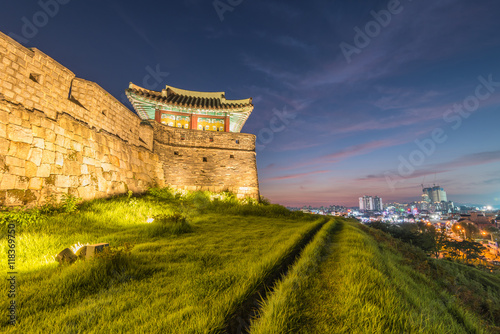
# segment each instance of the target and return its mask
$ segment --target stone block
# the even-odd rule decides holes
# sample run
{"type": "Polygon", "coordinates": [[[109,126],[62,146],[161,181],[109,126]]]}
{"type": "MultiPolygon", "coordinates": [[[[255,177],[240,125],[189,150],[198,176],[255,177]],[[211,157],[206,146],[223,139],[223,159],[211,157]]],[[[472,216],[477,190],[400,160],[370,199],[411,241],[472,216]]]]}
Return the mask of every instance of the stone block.
{"type": "Polygon", "coordinates": [[[30,179],[28,189],[37,190],[41,190],[43,185],[43,179],[34,177],[30,179]]]}
{"type": "Polygon", "coordinates": [[[33,140],[33,144],[32,145],[37,148],[44,149],[45,149],[45,142],[43,138],[39,138],[35,137],[33,140]]]}
{"type": "Polygon", "coordinates": [[[19,117],[20,115],[19,116],[13,113],[9,114],[9,124],[14,125],[22,126],[22,117],[19,117]]]}
{"type": "Polygon", "coordinates": [[[104,251],[104,247],[109,247],[109,243],[98,243],[100,244],[88,245],[84,246],[79,249],[76,254],[79,258],[85,259],[88,260],[95,256],[98,253],[104,251]]]}
{"type": "Polygon", "coordinates": [[[65,145],[65,139],[63,135],[59,134],[58,135],[57,133],[56,138],[54,143],[59,146],[63,147],[67,147],[65,145]]]}
{"type": "Polygon", "coordinates": [[[5,163],[9,168],[14,167],[19,167],[24,168],[25,166],[25,162],[27,161],[14,157],[10,156],[6,156],[5,159],[5,163]]]}
{"type": "Polygon", "coordinates": [[[66,133],[65,129],[58,125],[55,125],[54,128],[54,132],[59,136],[64,137],[65,131],[66,133]]]}
{"type": "Polygon", "coordinates": [[[42,117],[36,114],[32,114],[30,117],[30,123],[33,125],[37,126],[41,126],[41,121],[42,117]]]}
{"type": "Polygon", "coordinates": [[[45,150],[52,151],[56,150],[55,149],[55,145],[53,143],[45,141],[45,150]]]}
{"type": "Polygon", "coordinates": [[[15,187],[17,176],[9,174],[4,174],[2,179],[0,183],[0,190],[5,190],[14,189],[15,187]]]}
{"type": "Polygon", "coordinates": [[[67,175],[80,175],[81,169],[81,165],[77,161],[67,160],[66,160],[63,167],[63,173],[67,175]]]}
{"type": "Polygon", "coordinates": [[[82,164],[80,167],[80,173],[84,175],[89,174],[88,166],[86,164],[82,164]]]}
{"type": "Polygon", "coordinates": [[[102,163],[100,164],[104,172],[105,171],[107,172],[112,170],[114,169],[112,164],[108,163],[102,163]]]}
{"type": "MultiPolygon", "coordinates": [[[[17,178],[16,179],[15,189],[21,190],[25,190],[28,189],[29,182],[29,178],[25,176],[21,175],[18,174],[17,178]]],[[[23,173],[24,175],[24,172],[23,173]]]]}
{"type": "Polygon", "coordinates": [[[8,153],[9,147],[9,142],[8,140],[4,138],[0,138],[0,155],[6,155],[8,153]]]}
{"type": "Polygon", "coordinates": [[[58,254],[57,253],[56,259],[59,263],[60,265],[69,264],[70,264],[76,261],[78,258],[69,248],[65,248],[65,249],[58,254]]]}
{"type": "Polygon", "coordinates": [[[52,164],[54,164],[55,160],[55,157],[56,153],[52,151],[44,150],[42,156],[42,158],[41,163],[52,164]]]}
{"type": "Polygon", "coordinates": [[[63,154],[59,152],[55,152],[55,165],[60,166],[58,167],[62,167],[64,163],[64,158],[63,154]]]}
{"type": "Polygon", "coordinates": [[[117,157],[113,155],[109,155],[109,159],[111,164],[117,167],[120,167],[120,159],[117,157]]]}
{"type": "Polygon", "coordinates": [[[95,153],[93,149],[87,146],[83,148],[83,156],[86,157],[94,158],[95,157],[95,153]]]}
{"type": "Polygon", "coordinates": [[[39,177],[43,178],[47,178],[50,176],[51,172],[51,165],[42,163],[38,169],[37,172],[36,176],[39,177]]]}
{"type": "Polygon", "coordinates": [[[87,175],[80,175],[79,178],[79,185],[82,187],[84,187],[92,184],[92,178],[90,174],[85,174],[87,175]]]}
{"type": "Polygon", "coordinates": [[[95,163],[95,160],[92,158],[86,157],[84,156],[82,160],[83,162],[83,164],[92,165],[96,164],[95,163]]]}
{"type": "Polygon", "coordinates": [[[31,147],[31,145],[26,143],[10,141],[8,156],[9,155],[20,159],[27,160],[30,153],[31,147]]]}
{"type": "MultiPolygon", "coordinates": [[[[54,131],[48,128],[45,128],[45,137],[44,137],[47,143],[48,142],[55,143],[57,136],[54,131]]],[[[42,121],[42,125],[43,127],[43,123],[42,121]]]]}
{"type": "Polygon", "coordinates": [[[30,144],[33,142],[33,134],[30,128],[25,128],[18,125],[13,124],[9,124],[7,130],[7,135],[8,139],[9,139],[16,142],[21,142],[25,143],[30,144]]]}
{"type": "Polygon", "coordinates": [[[78,152],[81,152],[83,148],[82,144],[76,141],[71,141],[70,146],[70,148],[78,152]]]}
{"type": "Polygon", "coordinates": [[[0,110],[0,123],[5,124],[5,125],[9,124],[9,112],[2,110],[0,110]]]}
{"type": "Polygon", "coordinates": [[[86,200],[93,199],[95,195],[95,188],[92,186],[86,186],[82,187],[78,187],[77,189],[78,193],[78,197],[83,198],[81,199],[86,200]]]}
{"type": "Polygon", "coordinates": [[[31,178],[31,177],[35,177],[37,175],[37,171],[38,169],[37,165],[30,161],[26,161],[25,166],[25,176],[31,178]]]}
{"type": "Polygon", "coordinates": [[[55,177],[55,181],[54,185],[57,187],[62,188],[68,188],[72,186],[70,176],[64,175],[56,175],[55,177]]]}
{"type": "Polygon", "coordinates": [[[36,126],[32,126],[32,130],[33,134],[35,137],[44,138],[46,137],[46,129],[42,127],[36,126]]]}
{"type": "Polygon", "coordinates": [[[65,147],[57,145],[54,145],[54,151],[57,152],[64,154],[67,154],[68,152],[68,151],[65,147]]]}
{"type": "Polygon", "coordinates": [[[42,149],[38,148],[32,148],[30,153],[29,158],[28,156],[29,161],[33,162],[35,165],[40,166],[40,165],[42,161],[42,149]]]}
{"type": "Polygon", "coordinates": [[[55,174],[60,175],[58,174],[63,174],[63,168],[62,166],[58,166],[58,165],[53,164],[51,165],[50,166],[50,174],[55,174]]]}

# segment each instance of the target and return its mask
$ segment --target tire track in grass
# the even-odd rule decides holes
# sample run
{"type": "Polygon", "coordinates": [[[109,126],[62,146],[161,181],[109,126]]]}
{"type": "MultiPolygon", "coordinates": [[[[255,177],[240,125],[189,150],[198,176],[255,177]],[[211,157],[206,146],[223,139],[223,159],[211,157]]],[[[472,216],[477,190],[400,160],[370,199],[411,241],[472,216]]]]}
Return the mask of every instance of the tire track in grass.
{"type": "Polygon", "coordinates": [[[229,315],[226,320],[226,333],[235,334],[249,333],[250,321],[258,315],[262,303],[266,298],[268,294],[272,292],[272,287],[280,280],[287,275],[288,271],[300,256],[304,248],[305,248],[328,221],[326,218],[313,228],[292,248],[290,252],[283,257],[255,289],[239,306],[236,311],[229,315]]]}
{"type": "Polygon", "coordinates": [[[265,302],[261,317],[252,324],[250,330],[251,334],[288,333],[440,333],[483,333],[481,326],[475,317],[460,309],[456,309],[466,321],[457,321],[448,304],[456,304],[451,296],[445,303],[439,298],[438,288],[431,279],[427,279],[403,263],[401,254],[387,247],[362,230],[361,224],[339,219],[339,224],[329,238],[322,238],[329,229],[323,229],[305,251],[288,276],[278,284],[274,292],[265,302]],[[320,249],[328,256],[321,256],[320,249]]]}
{"type": "Polygon", "coordinates": [[[288,275],[281,280],[275,285],[274,289],[267,299],[262,301],[261,309],[259,309],[259,317],[255,317],[252,321],[249,333],[261,334],[266,333],[296,333],[295,329],[300,321],[299,311],[302,305],[301,299],[304,289],[307,289],[311,275],[314,275],[322,264],[331,254],[331,246],[335,236],[341,232],[344,226],[344,219],[336,218],[330,220],[308,245],[304,249],[299,258],[290,270],[288,275]]]}

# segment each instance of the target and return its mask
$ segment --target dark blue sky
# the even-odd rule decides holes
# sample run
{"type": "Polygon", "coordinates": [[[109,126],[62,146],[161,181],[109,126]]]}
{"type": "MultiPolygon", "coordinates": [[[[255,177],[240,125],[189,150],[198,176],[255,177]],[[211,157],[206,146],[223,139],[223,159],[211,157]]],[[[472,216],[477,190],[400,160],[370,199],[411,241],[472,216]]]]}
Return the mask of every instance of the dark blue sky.
{"type": "Polygon", "coordinates": [[[25,46],[38,48],[70,69],[79,77],[96,82],[121,101],[130,81],[159,91],[166,84],[185,89],[207,91],[225,91],[228,99],[253,98],[255,109],[242,131],[257,135],[259,176],[262,194],[275,202],[290,205],[313,204],[335,204],[356,205],[359,195],[380,195],[386,202],[419,199],[422,185],[439,184],[444,187],[450,200],[463,203],[480,203],[500,206],[500,73],[500,1],[431,0],[374,1],[359,3],[352,1],[252,1],[248,0],[114,1],[43,0],[11,2],[0,13],[0,30],[17,38],[25,46]],[[26,27],[34,23],[35,30],[26,27]]]}

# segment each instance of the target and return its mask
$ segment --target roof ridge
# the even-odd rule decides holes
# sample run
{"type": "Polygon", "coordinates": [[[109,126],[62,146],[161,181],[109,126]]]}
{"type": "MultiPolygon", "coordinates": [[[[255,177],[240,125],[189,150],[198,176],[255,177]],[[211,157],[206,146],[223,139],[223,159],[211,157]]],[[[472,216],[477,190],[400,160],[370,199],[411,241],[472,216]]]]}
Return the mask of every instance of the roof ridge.
{"type": "Polygon", "coordinates": [[[242,105],[252,104],[252,98],[233,100],[226,99],[225,92],[204,92],[188,90],[182,89],[167,85],[161,92],[147,89],[134,84],[130,81],[129,89],[134,89],[141,92],[141,93],[148,94],[152,96],[160,96],[168,99],[169,95],[171,100],[175,95],[180,96],[181,100],[184,97],[192,98],[211,99],[215,99],[220,101],[220,105],[227,104],[244,104],[242,105]]]}

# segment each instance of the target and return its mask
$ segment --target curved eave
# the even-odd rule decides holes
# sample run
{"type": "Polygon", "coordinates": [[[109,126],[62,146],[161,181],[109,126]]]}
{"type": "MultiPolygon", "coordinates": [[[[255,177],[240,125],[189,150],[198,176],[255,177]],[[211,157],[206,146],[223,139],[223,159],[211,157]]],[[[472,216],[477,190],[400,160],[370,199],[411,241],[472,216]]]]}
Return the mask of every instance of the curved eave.
{"type": "Polygon", "coordinates": [[[240,132],[243,126],[251,113],[253,109],[253,105],[248,105],[237,108],[199,108],[195,106],[187,106],[175,103],[164,103],[161,98],[154,98],[141,96],[129,89],[125,93],[140,117],[143,120],[155,119],[156,110],[174,110],[178,112],[182,112],[188,114],[196,114],[202,116],[214,116],[209,114],[223,114],[215,116],[229,116],[230,120],[230,132],[240,132]]]}

